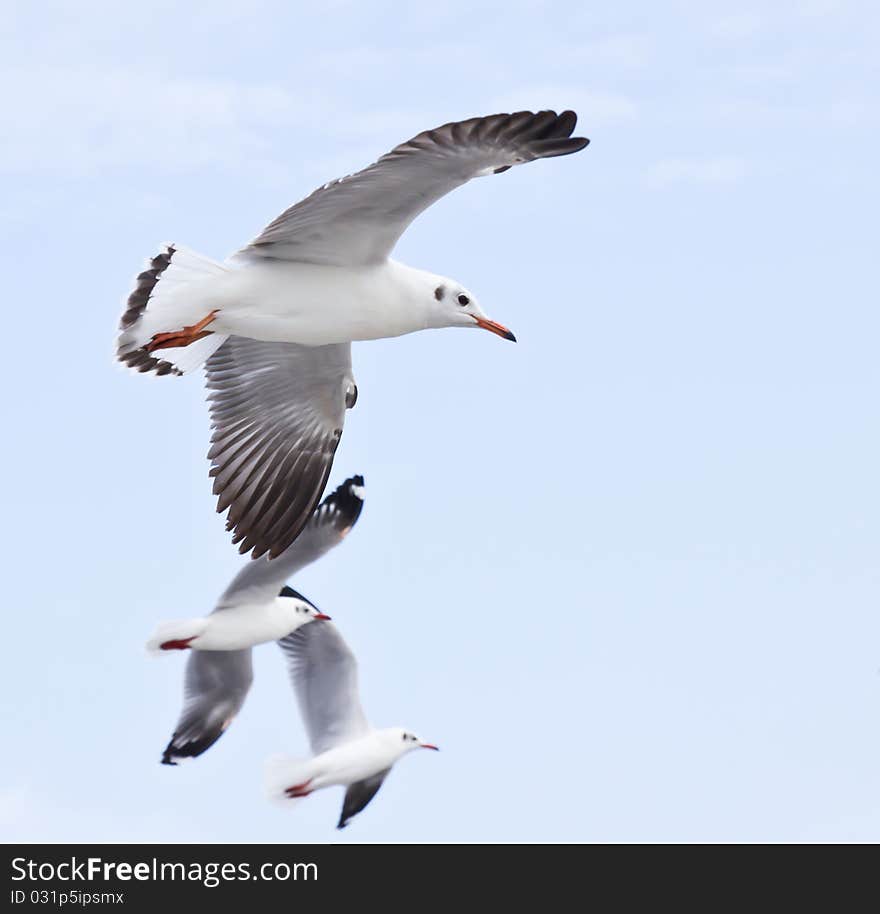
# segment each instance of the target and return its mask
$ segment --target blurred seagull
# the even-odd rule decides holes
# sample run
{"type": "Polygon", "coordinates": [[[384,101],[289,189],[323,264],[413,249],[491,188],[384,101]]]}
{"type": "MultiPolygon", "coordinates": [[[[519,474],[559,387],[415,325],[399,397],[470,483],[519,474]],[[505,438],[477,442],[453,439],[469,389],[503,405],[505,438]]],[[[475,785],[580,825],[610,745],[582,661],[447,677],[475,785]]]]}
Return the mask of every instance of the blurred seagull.
{"type": "Polygon", "coordinates": [[[223,265],[176,244],[165,245],[138,277],[122,318],[117,358],[136,371],[183,374],[206,362],[213,432],[210,456],[218,512],[229,510],[226,523],[241,551],[276,557],[299,535],[321,495],[341,436],[346,409],[353,407],[358,395],[351,368],[351,342],[397,336],[429,328],[478,327],[514,341],[508,328],[488,318],[472,293],[456,280],[400,264],[389,257],[399,237],[419,214],[449,192],[477,176],[501,173],[527,161],[576,153],[590,141],[571,136],[577,121],[575,112],[540,111],[478,117],[428,130],[390,151],[363,171],[328,183],[277,217],[260,235],[223,265]]]}
{"type": "Polygon", "coordinates": [[[362,476],[354,476],[342,483],[316,510],[298,539],[277,559],[271,561],[266,557],[250,561],[238,574],[221,597],[203,633],[189,636],[183,628],[170,634],[178,635],[171,644],[160,642],[164,634],[154,638],[152,644],[159,649],[196,648],[188,660],[185,676],[184,706],[173,735],[162,756],[163,764],[175,765],[178,760],[198,756],[214,744],[228,727],[242,706],[252,683],[251,645],[276,638],[311,621],[329,619],[304,597],[288,586],[278,589],[284,581],[340,543],[358,519],[363,505],[364,481],[362,476]],[[213,638],[212,644],[222,637],[231,644],[229,633],[235,629],[236,649],[206,647],[202,639],[213,638]],[[295,623],[278,634],[263,636],[279,615],[295,623]],[[234,614],[235,624],[217,626],[211,635],[211,622],[228,614],[234,614]],[[259,631],[248,629],[249,613],[259,631]]]}
{"type": "Polygon", "coordinates": [[[161,623],[147,644],[148,651],[157,653],[163,651],[191,649],[202,651],[233,651],[280,639],[303,625],[315,620],[330,620],[329,616],[322,613],[290,587],[284,586],[278,595],[266,601],[253,601],[245,595],[234,593],[229,596],[229,603],[219,605],[208,616],[184,620],[177,620],[161,623]]]}
{"type": "Polygon", "coordinates": [[[347,787],[337,828],[341,829],[372,800],[396,761],[415,749],[438,749],[410,731],[399,727],[374,729],[368,724],[360,703],[355,657],[335,626],[330,622],[300,628],[278,642],[286,656],[292,683],[314,755],[308,760],[299,760],[278,756],[268,760],[266,776],[269,796],[280,800],[304,798],[316,790],[339,785],[347,787]]]}

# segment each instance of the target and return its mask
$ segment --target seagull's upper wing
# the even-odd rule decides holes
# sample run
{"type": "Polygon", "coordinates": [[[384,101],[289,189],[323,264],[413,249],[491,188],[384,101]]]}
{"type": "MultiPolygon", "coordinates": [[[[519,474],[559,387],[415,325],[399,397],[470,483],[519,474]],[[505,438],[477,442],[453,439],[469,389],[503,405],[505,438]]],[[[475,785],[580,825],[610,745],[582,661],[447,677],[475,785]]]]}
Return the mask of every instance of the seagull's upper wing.
{"type": "Polygon", "coordinates": [[[334,625],[330,622],[322,621],[304,625],[278,642],[287,660],[289,672],[313,752],[317,754],[365,734],[370,730],[360,703],[355,657],[334,625]]]}
{"type": "Polygon", "coordinates": [[[357,393],[351,369],[350,343],[311,347],[292,343],[264,342],[232,335],[205,364],[213,432],[210,454],[218,512],[228,509],[227,528],[235,531],[233,542],[242,542],[241,553],[253,550],[254,559],[268,552],[273,559],[291,545],[307,523],[323,491],[342,432],[346,408],[353,407],[357,393]]]}
{"type": "Polygon", "coordinates": [[[315,561],[343,540],[358,519],[363,505],[364,481],[363,476],[354,476],[344,481],[315,510],[297,539],[276,559],[270,559],[266,556],[247,562],[234,578],[218,602],[217,608],[221,609],[243,604],[267,601],[277,595],[283,584],[300,569],[315,561]]]}
{"type": "Polygon", "coordinates": [[[350,820],[368,805],[380,788],[391,769],[388,768],[371,777],[351,784],[346,791],[342,811],[337,825],[338,829],[345,828],[350,820]]]}
{"type": "Polygon", "coordinates": [[[186,668],[183,710],[161,760],[165,764],[175,765],[178,759],[199,756],[218,740],[243,705],[253,679],[251,648],[232,651],[191,651],[186,668]]]}
{"type": "Polygon", "coordinates": [[[364,170],[325,185],[277,217],[237,256],[262,257],[323,264],[360,265],[384,261],[412,220],[441,197],[475,177],[504,171],[513,166],[540,158],[571,154],[586,147],[588,139],[571,137],[577,118],[574,112],[541,111],[491,115],[448,124],[420,134],[398,146],[364,170]]]}

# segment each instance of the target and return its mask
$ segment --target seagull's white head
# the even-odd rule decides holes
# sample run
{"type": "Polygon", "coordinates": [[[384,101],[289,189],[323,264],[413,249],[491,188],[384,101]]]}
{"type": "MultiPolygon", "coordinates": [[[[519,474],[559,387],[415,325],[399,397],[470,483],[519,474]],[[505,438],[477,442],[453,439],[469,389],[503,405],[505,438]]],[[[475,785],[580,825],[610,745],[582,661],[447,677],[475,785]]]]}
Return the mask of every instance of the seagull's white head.
{"type": "Polygon", "coordinates": [[[318,620],[325,620],[329,621],[331,617],[323,613],[300,594],[286,585],[281,591],[277,600],[280,607],[291,627],[291,632],[310,622],[318,620]]]}
{"type": "Polygon", "coordinates": [[[426,742],[411,731],[398,727],[384,729],[383,734],[391,747],[396,750],[397,755],[401,756],[415,749],[430,749],[438,752],[438,748],[436,745],[426,742]]]}
{"type": "Polygon", "coordinates": [[[514,334],[506,327],[488,318],[483,311],[474,295],[455,281],[441,277],[433,277],[431,283],[431,295],[430,310],[433,326],[440,327],[477,327],[488,330],[510,341],[516,341],[514,334]]]}

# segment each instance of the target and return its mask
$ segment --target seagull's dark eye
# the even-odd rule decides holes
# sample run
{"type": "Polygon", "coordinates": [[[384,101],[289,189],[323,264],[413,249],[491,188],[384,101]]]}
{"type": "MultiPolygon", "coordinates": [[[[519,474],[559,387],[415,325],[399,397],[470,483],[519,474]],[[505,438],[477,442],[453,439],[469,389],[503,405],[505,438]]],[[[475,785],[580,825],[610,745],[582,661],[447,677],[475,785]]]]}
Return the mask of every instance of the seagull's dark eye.
{"type": "Polygon", "coordinates": [[[459,304],[462,306],[467,306],[470,301],[468,295],[460,294],[457,299],[459,304]]]}

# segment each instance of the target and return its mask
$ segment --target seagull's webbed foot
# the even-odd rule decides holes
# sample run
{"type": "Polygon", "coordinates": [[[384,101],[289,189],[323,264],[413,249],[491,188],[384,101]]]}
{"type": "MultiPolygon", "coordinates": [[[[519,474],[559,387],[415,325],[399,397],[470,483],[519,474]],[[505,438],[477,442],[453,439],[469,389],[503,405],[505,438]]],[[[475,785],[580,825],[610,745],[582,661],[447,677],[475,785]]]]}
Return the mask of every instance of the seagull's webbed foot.
{"type": "Polygon", "coordinates": [[[203,329],[214,321],[219,309],[212,311],[205,317],[193,325],[187,326],[178,331],[155,334],[149,343],[144,347],[146,351],[151,353],[159,349],[185,347],[205,337],[214,331],[203,329]]]}
{"type": "Polygon", "coordinates": [[[289,798],[301,798],[309,795],[311,791],[307,789],[312,780],[310,779],[300,784],[294,785],[285,789],[285,795],[289,798]]]}
{"type": "Polygon", "coordinates": [[[192,641],[195,640],[195,635],[189,638],[168,640],[160,644],[160,650],[182,650],[189,649],[192,641]]]}

